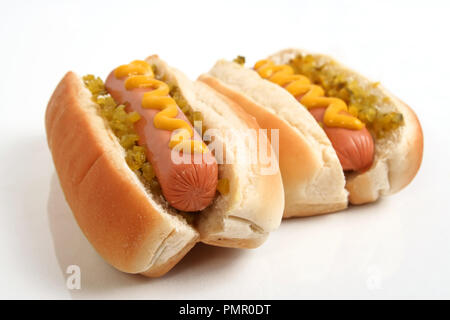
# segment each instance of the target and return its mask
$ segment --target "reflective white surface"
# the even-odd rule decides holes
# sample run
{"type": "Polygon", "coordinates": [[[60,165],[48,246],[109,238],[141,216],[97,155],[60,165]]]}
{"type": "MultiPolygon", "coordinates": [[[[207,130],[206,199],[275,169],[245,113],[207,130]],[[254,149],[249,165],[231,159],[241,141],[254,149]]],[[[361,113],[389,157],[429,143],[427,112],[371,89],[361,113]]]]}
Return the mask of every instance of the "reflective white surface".
{"type": "Polygon", "coordinates": [[[0,298],[134,298],[138,299],[225,298],[450,298],[450,213],[449,92],[450,52],[446,33],[450,28],[447,16],[449,8],[445,1],[405,2],[378,1],[371,3],[339,1],[265,2],[183,2],[171,1],[170,5],[123,1],[61,3],[56,1],[36,2],[15,1],[0,3],[0,72],[1,143],[0,190],[0,298]],[[80,74],[94,73],[104,77],[114,66],[155,53],[193,78],[209,68],[220,57],[231,59],[238,54],[247,56],[249,64],[288,45],[331,54],[345,64],[382,83],[414,108],[421,121],[425,137],[424,159],[421,170],[412,184],[399,193],[374,204],[352,208],[337,214],[285,221],[263,246],[255,250],[237,250],[198,245],[164,278],[152,279],[120,273],[108,265],[99,257],[79,230],[63,197],[46,143],[44,124],[45,107],[54,87],[67,70],[73,70],[80,74]],[[81,290],[68,290],[66,286],[68,265],[78,265],[81,269],[81,290]]]}

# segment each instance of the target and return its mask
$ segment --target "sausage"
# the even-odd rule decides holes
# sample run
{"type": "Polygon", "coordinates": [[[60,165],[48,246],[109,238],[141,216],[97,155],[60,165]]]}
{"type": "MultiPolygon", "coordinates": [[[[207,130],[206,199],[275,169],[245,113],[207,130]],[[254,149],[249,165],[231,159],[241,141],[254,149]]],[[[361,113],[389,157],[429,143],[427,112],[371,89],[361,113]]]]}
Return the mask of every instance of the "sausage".
{"type": "MultiPolygon", "coordinates": [[[[372,137],[368,130],[365,127],[360,130],[355,130],[337,127],[328,127],[323,125],[324,130],[332,144],[336,152],[344,171],[364,171],[370,168],[372,164],[374,155],[374,142],[372,137]]],[[[326,108],[309,108],[310,112],[318,122],[323,124],[323,118],[326,108]]]]}
{"type": "MultiPolygon", "coordinates": [[[[116,78],[113,71],[109,75],[105,83],[106,89],[117,103],[124,104],[127,112],[135,111],[140,114],[141,119],[135,123],[135,129],[139,137],[139,145],[146,147],[146,155],[153,167],[164,197],[171,206],[181,211],[192,212],[203,210],[211,204],[216,192],[216,188],[218,180],[218,166],[214,155],[209,151],[202,154],[190,155],[182,158],[189,160],[182,163],[174,162],[171,156],[172,150],[168,145],[173,131],[158,129],[153,125],[153,118],[160,110],[142,108],[142,100],[144,93],[153,89],[147,88],[139,88],[127,90],[125,84],[126,77],[116,78]]],[[[184,120],[192,126],[179,107],[176,118],[184,120]]],[[[195,130],[193,139],[201,141],[200,135],[195,130]]]]}

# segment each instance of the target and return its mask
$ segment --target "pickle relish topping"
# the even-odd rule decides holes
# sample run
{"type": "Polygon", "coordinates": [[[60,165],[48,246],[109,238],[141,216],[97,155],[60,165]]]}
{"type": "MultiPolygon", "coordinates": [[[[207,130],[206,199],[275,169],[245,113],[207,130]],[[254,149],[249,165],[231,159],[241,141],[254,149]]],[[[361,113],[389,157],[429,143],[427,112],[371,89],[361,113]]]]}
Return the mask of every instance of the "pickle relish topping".
{"type": "Polygon", "coordinates": [[[244,65],[246,60],[244,56],[241,56],[239,55],[232,61],[242,66],[244,65]]]}
{"type": "MultiPolygon", "coordinates": [[[[324,65],[320,65],[313,55],[298,55],[288,63],[294,70],[296,74],[301,74],[307,76],[311,82],[320,86],[324,89],[326,96],[340,98],[347,104],[349,113],[356,117],[366,124],[367,128],[378,138],[382,138],[388,133],[404,124],[404,120],[402,114],[397,112],[392,112],[382,113],[376,106],[382,103],[389,103],[390,99],[386,97],[383,99],[371,93],[366,89],[362,88],[355,80],[347,81],[344,73],[340,73],[332,68],[328,68],[324,65]]],[[[380,84],[378,82],[370,84],[375,88],[380,84]]]]}
{"type": "Polygon", "coordinates": [[[178,106],[188,119],[189,120],[191,124],[195,124],[196,121],[200,121],[202,126],[202,130],[201,135],[202,133],[202,136],[206,129],[204,125],[204,121],[202,112],[197,111],[193,111],[192,109],[181,93],[179,87],[169,83],[169,95],[174,99],[178,106]]]}
{"type": "Polygon", "coordinates": [[[141,117],[137,112],[126,112],[124,105],[118,105],[110,95],[105,88],[104,82],[100,78],[93,75],[85,75],[82,79],[85,85],[92,95],[92,100],[99,105],[99,110],[100,114],[108,123],[110,127],[119,140],[121,146],[125,149],[126,155],[126,161],[131,170],[144,180],[145,184],[153,189],[159,188],[152,165],[148,161],[145,154],[145,148],[138,145],[139,137],[134,129],[134,123],[138,121],[141,117]]]}

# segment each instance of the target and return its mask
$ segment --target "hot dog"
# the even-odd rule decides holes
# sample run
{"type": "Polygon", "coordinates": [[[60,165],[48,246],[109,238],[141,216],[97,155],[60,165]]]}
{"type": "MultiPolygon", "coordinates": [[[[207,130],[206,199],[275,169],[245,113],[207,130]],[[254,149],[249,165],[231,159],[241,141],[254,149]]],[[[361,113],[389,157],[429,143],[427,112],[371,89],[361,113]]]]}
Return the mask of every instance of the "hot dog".
{"type": "MultiPolygon", "coordinates": [[[[188,163],[175,163],[172,159],[172,149],[168,148],[173,131],[156,128],[154,124],[155,115],[160,111],[156,109],[144,109],[141,104],[145,94],[154,88],[138,88],[127,90],[125,86],[126,76],[118,78],[113,70],[106,79],[105,87],[117,103],[126,104],[128,112],[135,111],[143,118],[135,123],[135,128],[140,138],[139,144],[146,147],[146,154],[154,169],[165,199],[176,209],[188,212],[201,211],[211,204],[216,192],[218,172],[217,162],[209,150],[203,153],[199,163],[194,163],[194,156],[188,156],[188,163]]],[[[174,118],[184,121],[191,129],[194,134],[194,140],[201,142],[201,138],[182,111],[176,106],[177,114],[174,118]]]]}
{"type": "Polygon", "coordinates": [[[410,183],[420,167],[423,149],[423,136],[419,121],[413,111],[405,104],[377,83],[373,83],[357,73],[341,65],[329,57],[296,49],[288,49],[277,53],[257,62],[253,67],[247,68],[242,65],[245,60],[241,57],[233,62],[221,60],[206,74],[201,75],[198,79],[241,105],[247,112],[255,117],[262,128],[280,129],[280,148],[279,161],[285,189],[286,203],[284,217],[305,216],[338,211],[346,208],[350,204],[361,204],[375,201],[381,196],[397,192],[410,183]]]}
{"type": "Polygon", "coordinates": [[[294,74],[294,69],[289,65],[276,65],[272,60],[261,60],[256,63],[254,67],[255,71],[262,77],[280,85],[293,95],[300,103],[306,107],[314,117],[321,125],[331,142],[336,152],[344,171],[360,171],[370,167],[373,161],[374,149],[373,139],[370,134],[361,121],[347,112],[347,105],[343,100],[333,97],[325,97],[322,87],[311,83],[307,77],[298,74],[294,74]],[[328,123],[324,122],[328,119],[328,123]]]}
{"type": "Polygon", "coordinates": [[[240,161],[253,158],[247,144],[256,144],[256,137],[252,135],[241,140],[225,132],[236,130],[260,130],[256,121],[229,99],[219,94],[203,83],[190,81],[179,71],[170,67],[156,56],[150,56],[144,61],[138,60],[118,67],[111,72],[104,83],[99,77],[88,75],[81,78],[69,71],[57,86],[48,104],[45,118],[48,143],[63,192],[78,224],[89,241],[104,259],[121,271],[155,277],[165,274],[199,241],[213,245],[237,248],[255,248],[262,244],[270,232],[280,225],[284,204],[284,195],[281,177],[274,153],[275,169],[271,173],[264,172],[262,162],[240,161]],[[210,146],[202,141],[202,130],[213,129],[214,152],[219,152],[217,141],[225,150],[234,153],[225,163],[219,162],[210,146]],[[193,121],[203,120],[199,128],[192,128],[193,121]]]}
{"type": "Polygon", "coordinates": [[[316,120],[322,127],[333,146],[339,159],[341,165],[344,171],[365,171],[372,165],[374,154],[374,142],[372,137],[366,127],[359,130],[354,130],[336,127],[329,127],[323,123],[323,118],[326,108],[313,108],[309,110],[316,120]]]}

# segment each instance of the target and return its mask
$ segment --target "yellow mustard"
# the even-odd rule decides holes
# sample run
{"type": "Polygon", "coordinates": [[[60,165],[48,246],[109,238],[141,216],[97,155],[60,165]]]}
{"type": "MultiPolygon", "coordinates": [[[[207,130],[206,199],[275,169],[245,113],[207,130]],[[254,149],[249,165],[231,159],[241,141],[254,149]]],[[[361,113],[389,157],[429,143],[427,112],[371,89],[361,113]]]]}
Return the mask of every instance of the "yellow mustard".
{"type": "Polygon", "coordinates": [[[323,120],[324,124],[329,127],[339,127],[356,130],[364,128],[365,124],[357,118],[349,114],[341,113],[343,111],[348,112],[347,104],[342,99],[331,97],[325,97],[323,88],[312,83],[305,75],[295,74],[293,68],[288,65],[276,65],[273,61],[267,60],[260,60],[255,64],[254,68],[262,78],[267,79],[283,87],[295,97],[301,96],[300,101],[306,108],[326,107],[323,120]]]}
{"type": "Polygon", "coordinates": [[[169,86],[162,81],[155,79],[151,66],[147,62],[140,60],[135,60],[129,64],[120,66],[116,69],[114,74],[116,78],[121,78],[126,76],[125,85],[126,90],[131,90],[137,88],[151,88],[152,90],[145,93],[142,100],[142,108],[158,109],[162,110],[156,114],[153,121],[156,128],[170,131],[179,130],[177,133],[173,134],[169,143],[169,148],[175,148],[179,150],[190,150],[191,153],[205,153],[209,151],[207,147],[202,141],[192,140],[194,134],[193,129],[186,121],[174,118],[178,115],[177,105],[174,99],[169,96],[169,86]]]}

